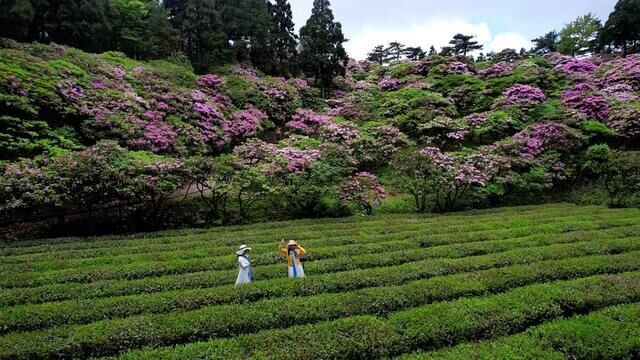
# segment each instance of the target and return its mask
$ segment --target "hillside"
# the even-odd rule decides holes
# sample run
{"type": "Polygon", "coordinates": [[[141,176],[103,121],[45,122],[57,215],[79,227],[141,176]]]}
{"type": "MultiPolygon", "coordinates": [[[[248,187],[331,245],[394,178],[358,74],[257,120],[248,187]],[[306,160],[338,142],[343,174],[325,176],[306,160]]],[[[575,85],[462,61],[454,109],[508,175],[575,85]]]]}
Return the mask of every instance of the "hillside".
{"type": "Polygon", "coordinates": [[[169,227],[243,223],[256,220],[340,216],[355,212],[371,213],[389,193],[402,200],[388,206],[405,211],[442,211],[537,201],[543,196],[567,195],[568,189],[586,188],[587,201],[634,207],[638,202],[635,160],[640,131],[640,57],[576,59],[552,53],[543,57],[521,58],[514,52],[500,52],[492,62],[472,62],[462,57],[431,56],[419,61],[402,61],[388,66],[351,61],[328,99],[321,98],[311,79],[268,77],[245,65],[225,66],[216,74],[196,76],[184,57],[141,63],[114,51],[96,55],[60,45],[25,44],[3,39],[0,51],[0,158],[2,169],[0,214],[4,224],[53,218],[40,231],[63,235],[79,231],[72,221],[94,224],[97,228],[78,227],[84,232],[129,231],[169,227]],[[613,178],[620,179],[613,188],[596,186],[613,178]],[[179,202],[175,194],[192,193],[179,202]]]}
{"type": "Polygon", "coordinates": [[[502,358],[506,357],[595,358],[631,358],[640,351],[637,333],[640,323],[640,211],[636,209],[609,209],[598,206],[580,207],[568,204],[553,204],[436,215],[394,215],[294,221],[222,228],[151,233],[134,236],[34,240],[0,246],[0,358],[78,358],[116,356],[128,359],[274,358],[278,359],[375,358],[408,354],[408,358],[502,358]],[[281,237],[295,238],[309,251],[304,260],[306,279],[286,279],[286,261],[275,249],[281,237]],[[252,246],[256,282],[235,287],[236,267],[234,251],[241,242],[252,246]]]}

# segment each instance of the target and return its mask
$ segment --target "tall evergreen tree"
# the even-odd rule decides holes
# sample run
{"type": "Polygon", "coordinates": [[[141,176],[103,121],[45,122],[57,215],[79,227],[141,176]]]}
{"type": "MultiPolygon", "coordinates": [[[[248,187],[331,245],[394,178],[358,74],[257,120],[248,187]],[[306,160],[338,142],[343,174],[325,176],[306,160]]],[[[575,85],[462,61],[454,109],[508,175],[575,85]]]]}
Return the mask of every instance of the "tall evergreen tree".
{"type": "Polygon", "coordinates": [[[390,42],[388,47],[386,49],[386,54],[387,52],[389,58],[388,62],[395,61],[399,61],[403,55],[406,47],[405,45],[398,42],[390,42]]]}
{"type": "Polygon", "coordinates": [[[313,5],[312,13],[305,26],[300,29],[300,53],[301,65],[304,72],[315,79],[316,85],[320,87],[323,96],[327,97],[333,83],[333,78],[338,75],[344,75],[344,66],[348,58],[345,50],[342,44],[346,41],[342,32],[342,25],[338,22],[334,22],[334,17],[328,0],[314,0],[313,5]]]}
{"type": "Polygon", "coordinates": [[[220,12],[216,5],[216,0],[165,0],[164,4],[168,11],[170,16],[170,21],[180,34],[182,44],[181,48],[191,61],[196,71],[201,72],[207,71],[210,66],[214,64],[218,64],[228,60],[227,51],[228,47],[220,16],[220,12]]]}
{"type": "Polygon", "coordinates": [[[621,49],[624,55],[628,53],[634,53],[640,51],[640,0],[619,0],[616,4],[614,10],[610,15],[603,28],[600,38],[600,46],[608,45],[612,45],[621,49]]]}
{"type": "Polygon", "coordinates": [[[271,73],[274,62],[274,54],[270,45],[270,34],[272,30],[272,19],[267,0],[218,0],[220,5],[223,27],[225,33],[228,41],[232,43],[233,55],[236,61],[240,62],[249,61],[262,70],[271,73]]]}
{"type": "Polygon", "coordinates": [[[138,0],[110,0],[111,6],[111,10],[109,16],[109,22],[111,26],[113,45],[115,49],[123,52],[132,57],[146,57],[148,50],[147,31],[148,21],[148,17],[150,10],[155,5],[151,2],[145,2],[138,0]]]}
{"type": "Polygon", "coordinates": [[[369,54],[368,52],[367,60],[383,65],[387,60],[388,56],[388,54],[384,46],[382,45],[377,45],[369,54]]]}
{"type": "Polygon", "coordinates": [[[557,31],[553,30],[535,39],[531,40],[534,45],[531,51],[540,55],[543,55],[547,53],[557,51],[557,48],[560,34],[557,31]]]}
{"type": "Polygon", "coordinates": [[[30,26],[34,19],[36,11],[30,0],[4,0],[0,2],[0,23],[4,24],[0,28],[0,37],[6,37],[13,38],[20,41],[25,41],[30,40],[30,26]]]}
{"type": "Polygon", "coordinates": [[[456,55],[461,55],[466,56],[470,52],[477,50],[481,50],[484,46],[477,43],[479,42],[472,40],[476,37],[472,35],[466,35],[459,33],[454,35],[452,40],[448,44],[452,45],[453,51],[456,55]]]}
{"type": "Polygon", "coordinates": [[[421,47],[408,47],[404,49],[403,54],[408,60],[415,61],[423,59],[426,55],[426,54],[421,47]]]}
{"type": "Polygon", "coordinates": [[[437,54],[437,52],[434,46],[432,44],[429,49],[428,56],[433,56],[437,54]]]}
{"type": "Polygon", "coordinates": [[[111,10],[109,0],[48,0],[45,15],[44,28],[48,36],[45,40],[50,40],[61,44],[65,44],[88,51],[95,52],[100,52],[110,49],[112,37],[108,16],[111,10]]]}
{"type": "Polygon", "coordinates": [[[292,14],[291,7],[287,0],[275,0],[275,4],[270,3],[270,10],[272,18],[271,44],[275,58],[274,71],[275,75],[289,76],[293,76],[297,74],[297,59],[298,55],[296,47],[297,45],[297,36],[295,33],[294,23],[292,19],[292,14]]]}
{"type": "Polygon", "coordinates": [[[170,14],[161,6],[157,6],[150,10],[147,29],[148,49],[148,56],[151,58],[162,58],[167,57],[176,52],[180,47],[180,39],[178,31],[172,27],[168,20],[170,14]]]}

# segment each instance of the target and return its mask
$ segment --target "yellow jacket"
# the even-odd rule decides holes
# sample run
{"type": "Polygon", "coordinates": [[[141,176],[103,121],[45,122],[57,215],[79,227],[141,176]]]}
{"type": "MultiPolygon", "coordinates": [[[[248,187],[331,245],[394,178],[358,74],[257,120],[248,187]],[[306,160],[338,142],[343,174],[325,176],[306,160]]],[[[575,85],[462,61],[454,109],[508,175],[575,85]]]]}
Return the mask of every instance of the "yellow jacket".
{"type": "MultiPolygon", "coordinates": [[[[288,266],[293,266],[293,256],[290,255],[287,246],[282,246],[282,244],[281,243],[278,247],[278,251],[287,256],[288,266]]],[[[301,263],[300,256],[305,255],[306,253],[305,249],[302,247],[298,245],[294,251],[296,252],[296,256],[297,264],[300,265],[301,263]]]]}

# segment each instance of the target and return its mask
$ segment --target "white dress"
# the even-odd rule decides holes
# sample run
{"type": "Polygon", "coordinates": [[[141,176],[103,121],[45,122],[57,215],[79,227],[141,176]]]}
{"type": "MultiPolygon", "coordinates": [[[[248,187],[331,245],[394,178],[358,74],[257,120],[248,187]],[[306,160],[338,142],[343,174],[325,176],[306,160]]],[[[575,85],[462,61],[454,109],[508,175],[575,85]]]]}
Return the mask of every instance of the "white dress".
{"type": "Polygon", "coordinates": [[[293,266],[288,266],[288,276],[291,277],[305,277],[303,267],[301,263],[298,263],[297,258],[295,251],[292,252],[293,260],[293,266]]]}
{"type": "Polygon", "coordinates": [[[238,256],[237,259],[239,266],[239,271],[237,279],[235,283],[236,285],[244,283],[248,283],[251,282],[251,265],[249,260],[244,256],[238,256]]]}

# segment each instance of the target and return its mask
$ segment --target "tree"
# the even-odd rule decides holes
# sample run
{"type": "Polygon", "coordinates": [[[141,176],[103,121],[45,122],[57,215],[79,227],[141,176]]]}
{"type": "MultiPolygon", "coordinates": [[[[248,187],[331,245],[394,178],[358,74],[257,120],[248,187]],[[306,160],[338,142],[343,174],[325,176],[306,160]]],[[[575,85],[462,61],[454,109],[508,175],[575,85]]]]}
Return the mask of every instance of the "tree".
{"type": "Polygon", "coordinates": [[[223,30],[219,8],[217,9],[215,0],[165,0],[163,3],[169,12],[170,17],[170,21],[181,34],[183,52],[186,53],[197,71],[202,72],[206,71],[212,64],[220,63],[228,59],[226,36],[223,30]]]}
{"type": "Polygon", "coordinates": [[[176,49],[180,49],[180,41],[179,32],[171,26],[168,20],[170,14],[161,6],[155,6],[150,12],[148,21],[146,38],[148,43],[148,56],[151,58],[165,58],[176,52],[176,49]]]}
{"type": "Polygon", "coordinates": [[[476,59],[476,62],[482,62],[486,61],[486,58],[483,52],[480,52],[480,53],[476,59]]]}
{"type": "Polygon", "coordinates": [[[270,46],[269,42],[273,25],[272,17],[267,0],[218,0],[214,2],[219,4],[224,33],[226,34],[227,41],[232,44],[232,51],[234,59],[239,62],[249,61],[258,68],[268,73],[273,72],[275,54],[273,53],[274,47],[270,46]]]}
{"type": "Polygon", "coordinates": [[[408,60],[415,61],[423,59],[426,55],[426,54],[421,47],[408,47],[404,49],[403,53],[404,55],[408,60]]]}
{"type": "Polygon", "coordinates": [[[388,55],[389,59],[388,62],[393,61],[399,61],[403,55],[405,49],[405,45],[398,42],[390,42],[388,47],[385,50],[388,55]]]}
{"type": "Polygon", "coordinates": [[[79,48],[86,51],[97,52],[108,50],[112,39],[110,24],[107,17],[111,10],[110,3],[106,0],[51,0],[47,3],[44,25],[44,30],[48,35],[47,39],[59,43],[79,48]]]}
{"type": "Polygon", "coordinates": [[[383,45],[377,45],[368,55],[367,60],[383,65],[386,61],[388,57],[388,54],[386,50],[383,45]]]}
{"type": "Polygon", "coordinates": [[[640,0],[619,0],[616,4],[614,10],[609,16],[602,30],[600,40],[600,46],[612,45],[622,49],[623,55],[630,53],[634,53],[639,51],[638,44],[640,41],[640,0]]]}
{"type": "Polygon", "coordinates": [[[483,45],[479,45],[477,41],[472,41],[476,37],[472,35],[464,35],[460,33],[454,35],[452,40],[448,43],[452,45],[453,51],[456,55],[461,55],[466,56],[470,52],[477,50],[481,50],[483,47],[483,45]]]}
{"type": "Polygon", "coordinates": [[[531,40],[534,45],[531,51],[540,55],[543,55],[548,53],[557,51],[558,44],[560,35],[557,31],[553,30],[537,38],[531,40]]]}
{"type": "Polygon", "coordinates": [[[275,62],[273,72],[276,75],[291,76],[297,74],[297,36],[294,31],[294,23],[292,19],[292,14],[291,7],[287,0],[276,0],[274,4],[269,3],[270,11],[272,18],[271,42],[272,50],[275,56],[275,62]]]}
{"type": "Polygon", "coordinates": [[[434,46],[432,45],[431,44],[429,51],[428,56],[433,56],[437,54],[437,52],[434,46]]]}
{"type": "Polygon", "coordinates": [[[454,48],[449,46],[443,46],[445,47],[441,47],[441,49],[439,55],[444,56],[450,56],[454,55],[454,48]]]}
{"type": "Polygon", "coordinates": [[[344,73],[344,64],[348,59],[346,52],[342,44],[346,41],[342,32],[342,25],[338,22],[334,22],[334,17],[328,0],[314,0],[313,5],[312,14],[300,31],[300,56],[302,69],[309,76],[313,77],[316,85],[320,87],[322,96],[327,97],[333,83],[333,77],[344,73]]]}
{"type": "Polygon", "coordinates": [[[30,0],[15,0],[13,1],[3,1],[0,5],[0,21],[3,25],[0,29],[0,36],[13,38],[20,41],[24,41],[29,39],[29,28],[35,16],[35,10],[30,0]]]}
{"type": "Polygon", "coordinates": [[[131,57],[137,58],[144,57],[148,43],[146,37],[147,33],[146,29],[148,25],[148,14],[152,5],[138,0],[110,0],[111,6],[111,11],[109,15],[109,21],[112,31],[113,42],[116,49],[125,53],[131,57]]]}
{"type": "Polygon", "coordinates": [[[596,18],[593,14],[589,13],[579,17],[565,26],[560,34],[560,40],[558,44],[558,51],[563,54],[573,56],[586,54],[594,51],[596,47],[596,42],[599,32],[602,27],[600,20],[596,18]]]}

